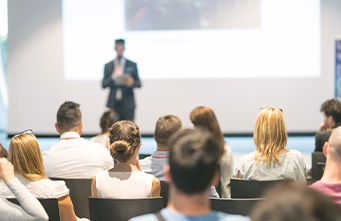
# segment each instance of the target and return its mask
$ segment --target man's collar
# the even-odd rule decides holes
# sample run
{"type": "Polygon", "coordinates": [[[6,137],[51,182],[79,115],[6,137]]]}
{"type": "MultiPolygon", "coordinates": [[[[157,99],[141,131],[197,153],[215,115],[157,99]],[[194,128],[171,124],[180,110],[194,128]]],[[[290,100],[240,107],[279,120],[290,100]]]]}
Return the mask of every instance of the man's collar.
{"type": "Polygon", "coordinates": [[[80,138],[80,136],[77,132],[69,131],[70,132],[66,132],[62,134],[61,133],[60,139],[71,138],[80,138]]]}

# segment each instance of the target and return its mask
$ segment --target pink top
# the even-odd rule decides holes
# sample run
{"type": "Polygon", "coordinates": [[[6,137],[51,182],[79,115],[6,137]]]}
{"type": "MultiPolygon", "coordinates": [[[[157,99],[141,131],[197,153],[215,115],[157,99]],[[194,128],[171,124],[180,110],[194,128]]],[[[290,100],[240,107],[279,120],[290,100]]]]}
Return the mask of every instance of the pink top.
{"type": "Polygon", "coordinates": [[[333,199],[336,203],[341,204],[341,183],[330,184],[322,182],[321,180],[317,181],[308,187],[320,191],[329,196],[333,198],[333,199]]]}

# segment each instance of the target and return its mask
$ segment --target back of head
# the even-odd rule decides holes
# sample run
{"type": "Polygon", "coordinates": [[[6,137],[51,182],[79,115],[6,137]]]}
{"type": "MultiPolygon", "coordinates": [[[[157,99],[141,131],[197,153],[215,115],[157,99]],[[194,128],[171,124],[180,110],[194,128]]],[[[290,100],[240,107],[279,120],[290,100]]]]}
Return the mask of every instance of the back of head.
{"type": "Polygon", "coordinates": [[[220,151],[221,145],[210,132],[202,129],[187,129],[176,132],[170,139],[167,144],[170,151],[169,158],[170,173],[172,178],[172,182],[178,191],[190,195],[203,192],[208,188],[217,169],[220,156],[220,151]]]}
{"type": "Polygon", "coordinates": [[[333,130],[332,134],[330,136],[328,141],[328,145],[327,160],[333,159],[336,162],[341,164],[341,126],[333,130]]]}
{"type": "Polygon", "coordinates": [[[158,146],[159,145],[166,146],[168,140],[172,134],[173,134],[182,128],[182,123],[179,117],[172,115],[166,115],[159,118],[156,124],[154,134],[154,138],[158,146]]]}
{"type": "Polygon", "coordinates": [[[8,159],[13,165],[15,173],[17,173],[21,175],[30,181],[34,181],[39,180],[45,178],[45,172],[43,164],[43,160],[42,156],[38,142],[36,138],[33,134],[22,134],[12,138],[9,145],[9,155],[8,159]]]}
{"type": "Polygon", "coordinates": [[[341,102],[337,99],[332,99],[325,101],[321,106],[320,111],[325,113],[327,117],[328,116],[332,116],[332,117],[334,121],[336,126],[340,126],[341,124],[341,102]]]}
{"type": "Polygon", "coordinates": [[[60,132],[61,133],[76,130],[79,126],[81,123],[82,118],[80,109],[79,107],[80,105],[74,102],[69,101],[65,101],[60,107],[57,113],[57,122],[60,132]]]}
{"type": "Polygon", "coordinates": [[[119,162],[123,163],[128,161],[133,155],[135,151],[141,142],[141,137],[140,133],[139,128],[137,125],[130,121],[119,121],[112,125],[112,126],[109,130],[109,134],[110,152],[111,156],[119,162]]]}
{"type": "MultiPolygon", "coordinates": [[[[194,126],[197,127],[201,127],[211,132],[222,144],[222,147],[225,143],[225,141],[215,114],[213,110],[210,108],[206,106],[199,106],[191,111],[190,115],[190,119],[194,126]]],[[[221,153],[221,156],[224,152],[224,146],[221,153]]]]}
{"type": "Polygon", "coordinates": [[[266,200],[256,205],[250,216],[253,221],[270,221],[274,220],[279,221],[294,221],[298,220],[303,221],[323,221],[321,220],[335,221],[341,219],[340,206],[336,204],[328,197],[319,192],[309,188],[305,185],[292,182],[286,182],[285,184],[279,185],[269,191],[264,197],[266,200]]]}
{"type": "Polygon", "coordinates": [[[260,112],[256,121],[254,133],[254,143],[257,148],[256,153],[256,160],[265,162],[269,167],[272,161],[275,166],[275,163],[279,163],[280,161],[279,155],[279,151],[285,149],[287,142],[287,136],[283,114],[281,110],[277,108],[267,107],[269,108],[262,108],[260,112]]]}
{"type": "Polygon", "coordinates": [[[102,130],[102,133],[104,133],[108,132],[110,127],[116,122],[117,122],[117,118],[116,114],[113,110],[109,110],[105,112],[104,112],[100,120],[100,126],[102,130]]]}

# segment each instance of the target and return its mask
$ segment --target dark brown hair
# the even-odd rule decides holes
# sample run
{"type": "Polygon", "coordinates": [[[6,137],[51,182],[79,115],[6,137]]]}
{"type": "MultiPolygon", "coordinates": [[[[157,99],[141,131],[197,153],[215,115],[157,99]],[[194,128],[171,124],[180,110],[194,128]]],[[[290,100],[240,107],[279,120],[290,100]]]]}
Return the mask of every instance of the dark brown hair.
{"type": "Polygon", "coordinates": [[[182,123],[179,117],[172,115],[167,115],[160,117],[157,122],[154,133],[154,138],[158,145],[166,145],[167,141],[171,135],[182,128],[182,123]]]}
{"type": "Polygon", "coordinates": [[[225,141],[215,114],[212,109],[206,106],[199,106],[191,111],[190,115],[190,119],[192,123],[193,123],[195,127],[201,127],[210,131],[222,145],[221,153],[221,157],[224,153],[225,151],[224,144],[225,146],[225,141]]]}
{"type": "Polygon", "coordinates": [[[74,129],[78,127],[81,123],[82,115],[79,107],[80,105],[74,102],[70,101],[65,101],[59,108],[57,114],[57,124],[61,132],[66,132],[74,129]]]}
{"type": "Polygon", "coordinates": [[[128,161],[133,155],[136,149],[141,142],[141,137],[140,133],[139,128],[137,125],[130,121],[119,121],[112,125],[112,126],[109,130],[109,134],[110,152],[111,156],[119,162],[123,163],[128,161]]]}
{"type": "Polygon", "coordinates": [[[195,130],[189,129],[181,130],[172,135],[167,144],[170,151],[169,156],[169,163],[172,182],[175,186],[177,190],[190,195],[192,194],[201,193],[208,188],[217,169],[220,156],[221,143],[217,141],[217,139],[208,131],[200,128],[195,130]]]}
{"type": "Polygon", "coordinates": [[[341,122],[341,103],[339,100],[335,99],[331,99],[326,101],[321,105],[320,111],[325,113],[327,117],[328,116],[332,116],[333,119],[336,125],[336,126],[340,126],[341,122]]]}
{"type": "Polygon", "coordinates": [[[108,132],[110,127],[116,122],[117,122],[117,116],[114,110],[111,109],[105,112],[104,112],[100,120],[100,126],[102,130],[102,133],[104,133],[108,132]]]}

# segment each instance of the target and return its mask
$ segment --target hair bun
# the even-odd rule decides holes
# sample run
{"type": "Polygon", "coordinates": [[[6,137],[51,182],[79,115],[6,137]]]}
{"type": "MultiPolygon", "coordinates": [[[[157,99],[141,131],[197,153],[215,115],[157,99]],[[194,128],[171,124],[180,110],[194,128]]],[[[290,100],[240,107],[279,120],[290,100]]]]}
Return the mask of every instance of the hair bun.
{"type": "Polygon", "coordinates": [[[112,146],[110,147],[111,151],[118,152],[124,152],[128,150],[129,148],[130,150],[130,144],[128,142],[121,140],[117,141],[116,141],[110,145],[112,146]]]}

